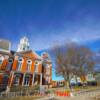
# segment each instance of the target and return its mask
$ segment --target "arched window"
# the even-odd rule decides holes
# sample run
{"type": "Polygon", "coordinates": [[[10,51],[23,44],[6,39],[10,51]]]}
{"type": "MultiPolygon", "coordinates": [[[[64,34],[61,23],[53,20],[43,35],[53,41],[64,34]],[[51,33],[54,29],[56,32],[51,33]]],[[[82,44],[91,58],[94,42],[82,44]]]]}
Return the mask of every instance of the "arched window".
{"type": "Polygon", "coordinates": [[[31,69],[32,61],[31,60],[27,60],[27,69],[25,70],[30,71],[31,69]]]}
{"type": "Polygon", "coordinates": [[[21,71],[23,62],[24,61],[22,57],[19,57],[18,60],[17,70],[20,71],[21,71]]]}
{"type": "Polygon", "coordinates": [[[2,65],[4,58],[3,56],[0,56],[0,65],[2,65]]]}
{"type": "Polygon", "coordinates": [[[38,68],[39,62],[37,61],[35,61],[35,72],[38,72],[38,68]]]}
{"type": "Polygon", "coordinates": [[[11,58],[9,58],[7,68],[8,71],[10,71],[13,63],[13,59],[11,58]]]}

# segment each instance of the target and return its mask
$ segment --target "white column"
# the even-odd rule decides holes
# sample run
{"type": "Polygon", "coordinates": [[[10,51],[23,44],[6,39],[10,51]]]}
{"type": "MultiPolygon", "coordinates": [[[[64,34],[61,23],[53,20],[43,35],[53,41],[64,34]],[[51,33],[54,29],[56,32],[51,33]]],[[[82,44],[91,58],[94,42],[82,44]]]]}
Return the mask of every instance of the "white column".
{"type": "Polygon", "coordinates": [[[25,74],[24,72],[23,77],[22,86],[24,86],[24,84],[25,74]]]}
{"type": "Polygon", "coordinates": [[[32,82],[32,87],[34,84],[35,72],[33,75],[32,82]]]}
{"type": "Polygon", "coordinates": [[[42,72],[40,75],[40,85],[42,85],[42,72]]]}

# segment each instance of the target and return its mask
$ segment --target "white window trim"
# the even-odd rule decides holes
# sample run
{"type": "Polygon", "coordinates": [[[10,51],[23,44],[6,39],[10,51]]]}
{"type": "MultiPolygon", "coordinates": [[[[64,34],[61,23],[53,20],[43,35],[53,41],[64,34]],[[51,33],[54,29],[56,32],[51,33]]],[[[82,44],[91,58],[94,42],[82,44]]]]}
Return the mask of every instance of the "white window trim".
{"type": "Polygon", "coordinates": [[[7,70],[9,70],[9,67],[13,67],[8,65],[11,65],[13,63],[13,59],[11,57],[8,61],[7,70]],[[11,63],[10,61],[11,59],[11,63]]]}
{"type": "Polygon", "coordinates": [[[38,62],[40,61],[35,61],[35,66],[34,64],[35,69],[35,72],[38,72],[38,67],[40,63],[38,62]]]}
{"type": "Polygon", "coordinates": [[[21,57],[19,57],[18,60],[18,62],[23,62],[25,60],[21,57]],[[22,61],[20,61],[21,58],[22,61]]]}
{"type": "Polygon", "coordinates": [[[2,61],[0,65],[2,65],[4,58],[3,56],[0,56],[0,60],[2,61]]]}
{"type": "Polygon", "coordinates": [[[33,60],[27,60],[27,71],[31,71],[32,61],[33,60]],[[29,63],[29,61],[30,61],[30,62],[29,63]]]}
{"type": "Polygon", "coordinates": [[[18,62],[19,64],[18,65],[20,64],[20,68],[19,69],[19,65],[18,67],[17,65],[17,70],[20,71],[21,71],[24,60],[22,57],[20,57],[18,58],[18,62]],[[22,61],[19,60],[22,59],[22,61]]]}
{"type": "Polygon", "coordinates": [[[11,58],[9,58],[8,62],[11,63],[13,62],[13,59],[11,58]]]}

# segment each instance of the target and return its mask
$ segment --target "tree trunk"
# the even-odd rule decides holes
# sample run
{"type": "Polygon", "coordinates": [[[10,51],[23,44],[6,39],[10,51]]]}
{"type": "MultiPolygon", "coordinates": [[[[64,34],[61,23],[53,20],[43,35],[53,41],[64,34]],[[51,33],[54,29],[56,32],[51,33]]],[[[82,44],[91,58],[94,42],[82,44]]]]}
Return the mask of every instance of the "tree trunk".
{"type": "Polygon", "coordinates": [[[67,80],[65,77],[65,85],[68,90],[70,87],[70,79],[68,74],[67,76],[67,80]]]}

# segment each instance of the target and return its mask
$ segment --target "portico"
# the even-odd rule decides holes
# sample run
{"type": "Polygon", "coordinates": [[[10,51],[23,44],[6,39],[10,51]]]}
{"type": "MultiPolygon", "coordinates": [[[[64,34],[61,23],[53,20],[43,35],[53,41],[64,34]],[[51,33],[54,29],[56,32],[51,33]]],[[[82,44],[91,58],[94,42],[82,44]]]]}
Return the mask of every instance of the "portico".
{"type": "Polygon", "coordinates": [[[22,86],[31,86],[38,85],[42,85],[42,73],[37,73],[39,74],[35,73],[32,74],[28,73],[24,73],[23,76],[22,82],[22,86]]]}

